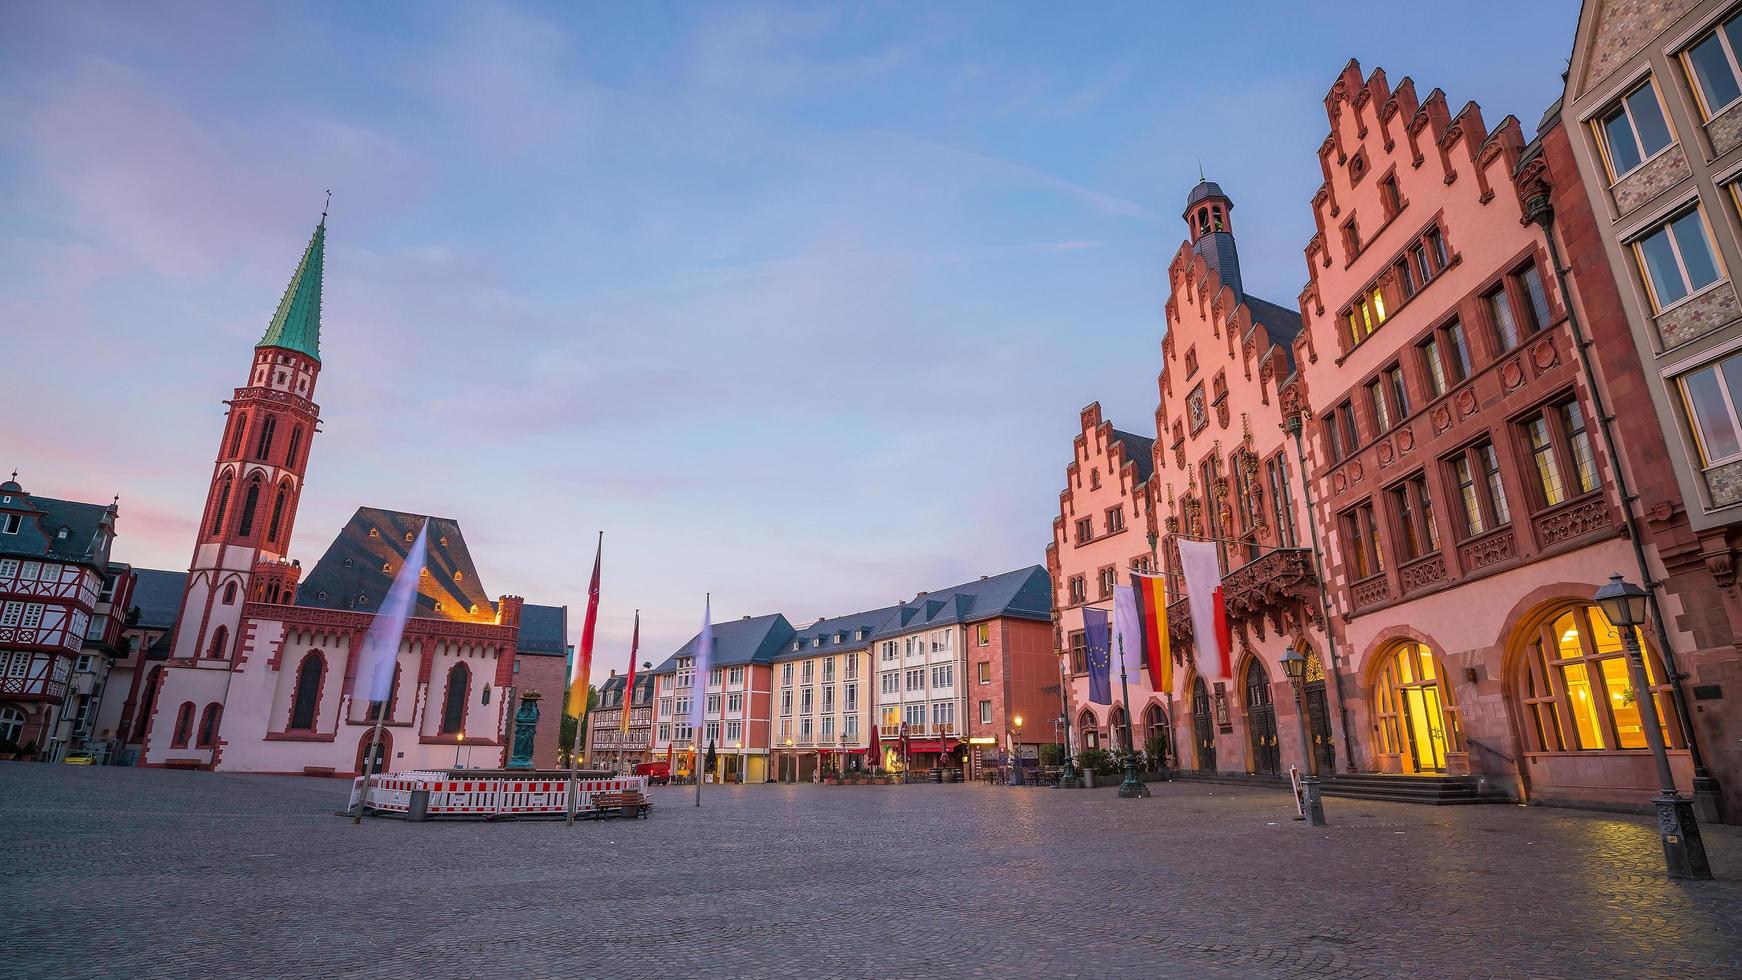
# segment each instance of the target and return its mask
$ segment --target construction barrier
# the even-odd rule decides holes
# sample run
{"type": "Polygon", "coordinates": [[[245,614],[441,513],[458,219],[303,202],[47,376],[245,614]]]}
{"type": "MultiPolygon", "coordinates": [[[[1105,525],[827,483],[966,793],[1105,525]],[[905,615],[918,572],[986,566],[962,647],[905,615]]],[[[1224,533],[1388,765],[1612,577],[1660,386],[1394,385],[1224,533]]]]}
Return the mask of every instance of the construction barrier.
{"type": "MultiPolygon", "coordinates": [[[[428,802],[418,809],[421,816],[484,819],[567,815],[569,780],[558,778],[455,778],[440,772],[412,772],[372,778],[369,788],[366,810],[401,816],[412,815],[414,794],[425,794],[428,802]]],[[[647,776],[619,776],[576,780],[576,814],[592,814],[594,794],[647,790],[647,776]]],[[[363,777],[355,777],[346,810],[353,810],[362,791],[363,777]]]]}

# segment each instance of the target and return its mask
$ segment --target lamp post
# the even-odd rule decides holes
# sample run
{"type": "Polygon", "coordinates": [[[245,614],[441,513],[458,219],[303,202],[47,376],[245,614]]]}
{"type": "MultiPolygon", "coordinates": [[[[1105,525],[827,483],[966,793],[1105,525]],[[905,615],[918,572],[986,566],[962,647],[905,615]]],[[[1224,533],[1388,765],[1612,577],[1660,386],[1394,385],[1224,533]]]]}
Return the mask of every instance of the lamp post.
{"type": "Polygon", "coordinates": [[[465,738],[464,731],[457,733],[456,744],[455,769],[460,769],[460,760],[461,748],[465,738]]]}
{"type": "Polygon", "coordinates": [[[1061,712],[1060,719],[1064,759],[1059,782],[1061,788],[1073,789],[1081,787],[1081,779],[1074,766],[1070,735],[1068,698],[1069,672],[1067,666],[1067,654],[1060,653],[1061,686],[1060,691],[1061,712]]]}
{"type": "Polygon", "coordinates": [[[1649,746],[1656,762],[1661,790],[1654,800],[1668,877],[1674,879],[1711,879],[1712,875],[1691,801],[1679,795],[1668,758],[1654,696],[1646,672],[1641,648],[1635,630],[1644,624],[1648,594],[1616,573],[1595,593],[1594,600],[1621,633],[1628,664],[1630,680],[1649,746]]]}
{"type": "Polygon", "coordinates": [[[1301,773],[1302,802],[1305,819],[1309,826],[1325,826],[1327,821],[1324,814],[1318,777],[1312,773],[1311,747],[1306,719],[1307,712],[1304,688],[1308,660],[1299,650],[1289,648],[1282,658],[1282,665],[1294,688],[1303,755],[1301,773]]]}
{"type": "Polygon", "coordinates": [[[1019,743],[1023,722],[1022,716],[1018,714],[1013,716],[1010,747],[1010,756],[1011,772],[1009,785],[1024,785],[1022,769],[1020,762],[1020,752],[1019,743]]]}
{"type": "Polygon", "coordinates": [[[1123,701],[1124,735],[1123,741],[1125,775],[1118,792],[1118,798],[1145,798],[1151,795],[1138,773],[1132,735],[1132,723],[1127,673],[1123,648],[1123,633],[1119,638],[1120,675],[1123,701]]]}

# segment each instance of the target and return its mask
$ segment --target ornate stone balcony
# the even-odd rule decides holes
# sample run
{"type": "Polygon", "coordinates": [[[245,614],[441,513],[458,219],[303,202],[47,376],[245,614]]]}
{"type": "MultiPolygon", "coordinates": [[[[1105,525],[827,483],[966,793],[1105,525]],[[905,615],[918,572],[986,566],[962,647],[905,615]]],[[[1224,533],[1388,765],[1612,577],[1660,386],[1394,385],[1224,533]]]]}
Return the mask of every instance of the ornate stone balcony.
{"type": "Polygon", "coordinates": [[[1357,609],[1390,599],[1392,594],[1388,576],[1384,572],[1353,583],[1350,589],[1352,605],[1357,609]]]}
{"type": "Polygon", "coordinates": [[[1302,548],[1283,548],[1270,551],[1228,573],[1223,579],[1223,594],[1228,616],[1231,622],[1266,616],[1276,619],[1282,611],[1301,601],[1315,601],[1319,583],[1310,549],[1302,548]]]}
{"type": "Polygon", "coordinates": [[[1428,555],[1411,561],[1399,567],[1399,573],[1402,591],[1405,595],[1431,587],[1446,580],[1449,575],[1443,552],[1436,551],[1428,555]]]}
{"type": "Polygon", "coordinates": [[[1517,555],[1516,542],[1512,527],[1508,525],[1475,538],[1459,545],[1460,560],[1466,572],[1508,560],[1517,555]]]}

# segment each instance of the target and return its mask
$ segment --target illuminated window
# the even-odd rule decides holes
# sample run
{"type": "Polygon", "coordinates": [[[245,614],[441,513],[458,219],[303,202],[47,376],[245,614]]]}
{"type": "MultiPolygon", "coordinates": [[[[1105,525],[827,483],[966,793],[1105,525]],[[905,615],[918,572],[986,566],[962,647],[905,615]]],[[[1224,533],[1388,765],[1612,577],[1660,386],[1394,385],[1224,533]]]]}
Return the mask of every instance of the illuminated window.
{"type": "MultiPolygon", "coordinates": [[[[1544,622],[1532,637],[1520,662],[1517,689],[1524,704],[1524,726],[1528,752],[1635,750],[1647,747],[1639,701],[1641,694],[1632,683],[1620,634],[1598,606],[1583,603],[1544,622]]],[[[1669,685],[1659,680],[1665,676],[1655,654],[1641,637],[1647,686],[1655,700],[1665,744],[1671,748],[1685,747],[1668,698],[1669,685]]]]}
{"type": "Polygon", "coordinates": [[[1373,700],[1381,753],[1398,756],[1404,773],[1445,772],[1447,753],[1463,751],[1458,713],[1434,653],[1422,643],[1406,642],[1397,646],[1381,661],[1373,700]]]}

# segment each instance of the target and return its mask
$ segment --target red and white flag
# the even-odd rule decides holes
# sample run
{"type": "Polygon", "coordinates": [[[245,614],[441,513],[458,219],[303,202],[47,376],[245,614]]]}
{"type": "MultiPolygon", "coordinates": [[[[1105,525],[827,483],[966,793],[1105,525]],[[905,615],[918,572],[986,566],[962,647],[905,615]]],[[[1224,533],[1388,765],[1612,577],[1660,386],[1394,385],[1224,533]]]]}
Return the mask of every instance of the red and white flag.
{"type": "Polygon", "coordinates": [[[1222,580],[1217,548],[1213,542],[1179,540],[1178,545],[1181,569],[1188,594],[1193,626],[1193,638],[1198,669],[1207,679],[1232,679],[1231,638],[1222,589],[1222,580]]]}

